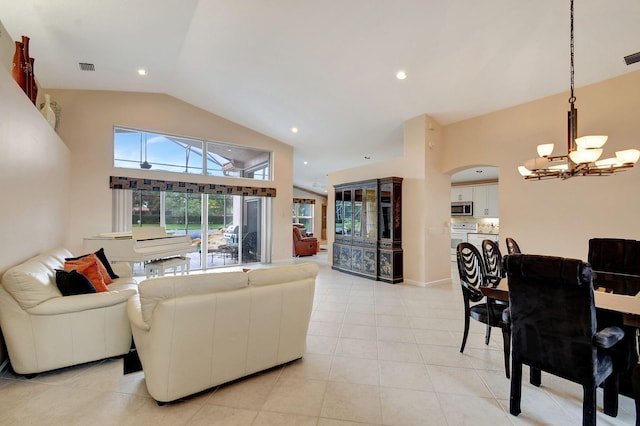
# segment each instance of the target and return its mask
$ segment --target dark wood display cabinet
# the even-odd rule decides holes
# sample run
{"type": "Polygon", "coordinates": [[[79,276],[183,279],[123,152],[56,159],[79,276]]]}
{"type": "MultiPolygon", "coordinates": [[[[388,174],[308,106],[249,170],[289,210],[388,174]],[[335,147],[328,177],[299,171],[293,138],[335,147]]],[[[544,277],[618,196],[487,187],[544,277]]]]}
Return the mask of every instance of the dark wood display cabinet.
{"type": "Polygon", "coordinates": [[[335,238],[333,246],[333,269],[371,279],[392,283],[403,282],[402,226],[401,219],[402,178],[396,177],[378,179],[344,184],[335,186],[335,238]]]}

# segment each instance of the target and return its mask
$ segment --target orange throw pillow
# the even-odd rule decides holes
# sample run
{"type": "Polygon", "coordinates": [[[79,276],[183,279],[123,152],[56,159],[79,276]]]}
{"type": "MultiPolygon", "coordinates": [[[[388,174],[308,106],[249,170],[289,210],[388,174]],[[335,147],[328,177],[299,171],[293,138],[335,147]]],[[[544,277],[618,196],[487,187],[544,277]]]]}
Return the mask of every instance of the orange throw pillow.
{"type": "Polygon", "coordinates": [[[88,278],[94,286],[98,292],[107,292],[108,290],[98,264],[100,263],[98,259],[87,256],[87,257],[72,261],[65,262],[64,267],[65,270],[75,270],[88,278]]]}
{"type": "Polygon", "coordinates": [[[103,278],[105,284],[111,284],[113,281],[110,276],[106,268],[100,259],[96,254],[93,253],[85,257],[91,258],[96,260],[98,267],[103,278]]]}

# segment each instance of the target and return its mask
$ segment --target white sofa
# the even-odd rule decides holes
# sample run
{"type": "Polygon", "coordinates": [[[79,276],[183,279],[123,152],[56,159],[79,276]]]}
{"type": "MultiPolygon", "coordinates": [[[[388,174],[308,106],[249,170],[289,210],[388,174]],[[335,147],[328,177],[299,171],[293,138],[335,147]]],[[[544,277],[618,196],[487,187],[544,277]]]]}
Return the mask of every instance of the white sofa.
{"type": "Polygon", "coordinates": [[[154,278],[139,283],[139,294],[129,299],[128,310],[134,339],[144,372],[148,392],[159,404],[175,400],[210,388],[302,357],[305,350],[306,338],[313,302],[318,266],[312,262],[294,265],[255,269],[248,272],[223,272],[154,278]]]}
{"type": "Polygon", "coordinates": [[[112,265],[114,272],[121,277],[108,286],[109,292],[63,296],[55,283],[56,269],[63,269],[65,258],[74,256],[67,249],[59,248],[41,254],[9,269],[3,275],[0,290],[0,327],[4,336],[11,366],[16,373],[28,375],[120,355],[127,354],[131,346],[131,333],[126,311],[127,298],[137,293],[137,282],[132,279],[130,266],[124,263],[112,265]]]}

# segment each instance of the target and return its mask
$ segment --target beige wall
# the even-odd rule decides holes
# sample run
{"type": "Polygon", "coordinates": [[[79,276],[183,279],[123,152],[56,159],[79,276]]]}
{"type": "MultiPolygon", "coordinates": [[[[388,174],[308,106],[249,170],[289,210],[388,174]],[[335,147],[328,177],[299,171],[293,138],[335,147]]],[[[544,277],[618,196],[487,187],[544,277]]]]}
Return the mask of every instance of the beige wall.
{"type": "MultiPolygon", "coordinates": [[[[439,166],[444,148],[442,127],[427,115],[422,115],[404,122],[404,156],[361,167],[341,171],[329,174],[329,188],[344,183],[394,176],[403,178],[402,195],[402,244],[404,256],[404,279],[408,284],[423,285],[449,280],[450,276],[449,200],[450,182],[449,176],[441,174],[439,166]]],[[[334,240],[335,218],[335,193],[329,190],[327,229],[330,260],[332,255],[332,244],[334,240]]]]}
{"type": "Polygon", "coordinates": [[[273,261],[290,258],[291,248],[290,233],[292,189],[292,147],[265,136],[164,94],[119,92],[59,90],[43,90],[62,106],[60,135],[72,152],[72,174],[71,217],[73,225],[69,231],[71,251],[81,251],[83,237],[112,230],[112,197],[108,184],[110,175],[192,181],[277,188],[277,195],[273,202],[273,261]],[[275,181],[267,182],[243,179],[234,179],[163,172],[119,169],[113,167],[113,125],[129,127],[268,149],[274,152],[275,163],[273,173],[275,181]]]}
{"type": "MultiPolygon", "coordinates": [[[[499,166],[500,237],[501,247],[506,253],[505,237],[515,237],[523,251],[586,259],[589,239],[595,237],[640,239],[640,224],[637,219],[640,208],[640,166],[610,177],[578,177],[567,180],[523,181],[516,168],[525,160],[534,157],[537,143],[556,142],[555,154],[566,152],[568,94],[561,94],[442,127],[426,115],[407,120],[404,125],[404,157],[329,174],[329,187],[342,183],[391,176],[403,176],[403,241],[405,282],[418,284],[439,282],[449,277],[451,268],[449,234],[450,175],[456,171],[478,165],[499,166]]],[[[640,109],[640,71],[576,90],[576,106],[579,111],[578,134],[609,134],[603,158],[614,156],[617,149],[640,148],[638,133],[638,113],[640,109]]],[[[330,248],[333,240],[335,195],[330,190],[328,204],[328,232],[330,248]]]]}
{"type": "MultiPolygon", "coordinates": [[[[441,169],[448,172],[471,165],[494,165],[499,167],[500,236],[501,248],[505,251],[504,238],[515,237],[523,251],[587,259],[588,239],[594,237],[608,237],[640,239],[640,224],[638,220],[640,172],[639,167],[608,177],[577,177],[567,180],[523,181],[516,169],[523,161],[536,155],[535,148],[537,144],[551,141],[557,144],[553,153],[566,153],[568,93],[550,97],[447,126],[445,130],[446,146],[441,169]]],[[[609,138],[602,158],[614,156],[617,149],[640,148],[638,121],[640,109],[640,72],[634,72],[621,77],[578,89],[576,107],[579,112],[578,135],[595,134],[608,134],[609,138]]]]}
{"type": "MultiPolygon", "coordinates": [[[[0,144],[2,151],[0,158],[0,197],[2,204],[0,211],[0,276],[11,266],[49,249],[67,245],[67,233],[69,225],[69,213],[70,153],[68,149],[15,82],[4,65],[12,60],[3,54],[0,58],[3,65],[0,69],[0,144]]],[[[4,349],[0,346],[0,366],[3,362],[4,349]]]]}

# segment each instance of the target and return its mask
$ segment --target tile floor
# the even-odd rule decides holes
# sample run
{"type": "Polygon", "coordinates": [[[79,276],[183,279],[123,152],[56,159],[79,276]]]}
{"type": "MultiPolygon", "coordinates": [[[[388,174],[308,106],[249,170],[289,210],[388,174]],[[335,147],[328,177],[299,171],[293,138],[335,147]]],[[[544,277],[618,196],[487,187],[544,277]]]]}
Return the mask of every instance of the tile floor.
{"type": "MultiPolygon", "coordinates": [[[[4,372],[0,377],[0,425],[252,425],[306,425],[329,426],[364,425],[495,425],[528,424],[581,425],[581,387],[543,373],[543,384],[539,389],[529,385],[526,375],[523,379],[522,414],[515,418],[508,413],[509,381],[504,377],[501,336],[496,328],[488,346],[484,346],[484,328],[474,321],[464,355],[459,353],[463,324],[462,300],[456,273],[452,284],[422,287],[379,283],[332,271],[326,261],[326,253],[310,259],[320,264],[314,308],[308,335],[307,353],[301,360],[201,394],[183,401],[160,407],[147,395],[143,372],[123,376],[121,359],[107,360],[40,375],[30,380],[4,372]]],[[[635,418],[633,400],[620,396],[620,411],[616,419],[601,413],[602,396],[599,392],[598,423],[602,425],[632,425],[635,418]]]]}

